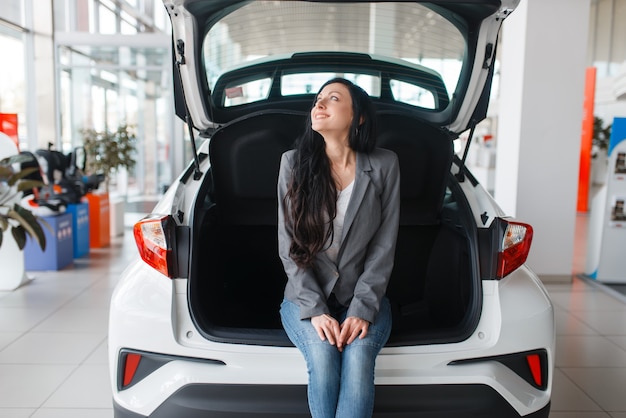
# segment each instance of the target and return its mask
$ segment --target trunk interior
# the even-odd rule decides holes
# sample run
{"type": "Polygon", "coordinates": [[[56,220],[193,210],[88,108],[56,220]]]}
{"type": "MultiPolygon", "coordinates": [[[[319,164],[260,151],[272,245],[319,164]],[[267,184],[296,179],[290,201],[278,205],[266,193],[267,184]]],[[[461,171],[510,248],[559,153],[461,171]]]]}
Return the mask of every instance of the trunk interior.
{"type": "MultiPolygon", "coordinates": [[[[280,323],[279,310],[286,278],[278,253],[276,180],[282,152],[290,148],[305,124],[305,114],[280,112],[256,114],[225,125],[214,133],[209,144],[211,171],[207,174],[194,213],[194,225],[189,284],[190,310],[199,331],[208,339],[235,343],[281,345],[290,345],[280,323]]],[[[387,293],[393,308],[393,331],[388,345],[411,345],[460,341],[468,337],[475,327],[480,313],[480,286],[475,245],[475,226],[467,205],[450,170],[453,155],[452,141],[446,133],[402,114],[390,112],[378,114],[378,146],[391,149],[399,156],[401,175],[401,217],[394,268],[387,293]]]]}

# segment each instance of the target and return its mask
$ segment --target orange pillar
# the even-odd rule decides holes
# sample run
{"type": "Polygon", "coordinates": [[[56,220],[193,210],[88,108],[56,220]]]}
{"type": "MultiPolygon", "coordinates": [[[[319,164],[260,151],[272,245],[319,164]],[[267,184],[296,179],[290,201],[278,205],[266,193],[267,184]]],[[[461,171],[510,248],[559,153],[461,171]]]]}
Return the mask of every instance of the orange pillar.
{"type": "Polygon", "coordinates": [[[95,193],[87,193],[85,196],[89,205],[89,229],[90,248],[100,248],[108,246],[110,243],[110,228],[109,197],[108,193],[93,192],[95,193]]]}
{"type": "Polygon", "coordinates": [[[577,203],[577,212],[588,212],[589,189],[590,181],[591,155],[593,136],[594,114],[595,84],[596,85],[596,67],[589,67],[586,72],[584,104],[580,153],[579,176],[577,203]]]}
{"type": "Polygon", "coordinates": [[[10,137],[17,147],[19,152],[18,126],[18,115],[14,114],[0,113],[0,131],[6,134],[10,137]]]}

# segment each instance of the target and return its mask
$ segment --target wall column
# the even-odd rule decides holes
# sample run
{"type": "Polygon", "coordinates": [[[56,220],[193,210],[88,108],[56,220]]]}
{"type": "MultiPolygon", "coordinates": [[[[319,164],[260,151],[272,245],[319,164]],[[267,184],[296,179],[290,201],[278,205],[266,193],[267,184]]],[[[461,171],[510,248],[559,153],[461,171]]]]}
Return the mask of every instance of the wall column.
{"type": "Polygon", "coordinates": [[[529,266],[546,281],[570,281],[572,273],[579,159],[590,4],[591,0],[524,0],[503,25],[501,61],[501,82],[498,115],[497,152],[494,197],[506,212],[533,226],[535,234],[528,262],[529,266]]]}
{"type": "Polygon", "coordinates": [[[33,62],[29,64],[33,67],[36,101],[28,108],[34,112],[35,124],[28,127],[35,127],[35,132],[29,132],[29,144],[33,150],[39,148],[46,149],[49,141],[60,148],[61,144],[60,138],[56,138],[58,134],[57,125],[57,111],[55,66],[53,14],[52,0],[34,2],[32,15],[33,23],[33,62]]]}

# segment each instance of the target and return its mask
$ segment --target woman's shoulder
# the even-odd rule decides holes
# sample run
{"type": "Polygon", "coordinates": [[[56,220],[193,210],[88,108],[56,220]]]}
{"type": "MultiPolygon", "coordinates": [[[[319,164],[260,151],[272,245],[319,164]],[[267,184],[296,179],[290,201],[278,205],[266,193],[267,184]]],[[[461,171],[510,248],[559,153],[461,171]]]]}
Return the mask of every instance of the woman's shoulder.
{"type": "Polygon", "coordinates": [[[281,157],[281,164],[288,163],[291,165],[293,160],[294,152],[295,154],[295,149],[289,149],[291,150],[284,151],[281,157]]]}
{"type": "Polygon", "coordinates": [[[394,164],[398,164],[397,163],[398,158],[395,152],[388,149],[382,148],[377,147],[369,154],[372,164],[380,164],[385,166],[394,164]]]}

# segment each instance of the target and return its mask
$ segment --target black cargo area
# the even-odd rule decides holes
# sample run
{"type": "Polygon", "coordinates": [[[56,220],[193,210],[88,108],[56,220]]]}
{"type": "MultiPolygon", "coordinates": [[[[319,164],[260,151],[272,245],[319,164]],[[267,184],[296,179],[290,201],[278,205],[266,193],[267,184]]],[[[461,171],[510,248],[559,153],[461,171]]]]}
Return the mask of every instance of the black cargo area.
{"type": "MultiPolygon", "coordinates": [[[[235,343],[289,345],[280,323],[279,310],[286,278],[278,255],[276,183],[281,154],[290,147],[304,125],[305,115],[281,113],[257,114],[231,123],[216,131],[210,141],[211,174],[203,188],[205,194],[196,204],[193,236],[189,288],[190,308],[196,325],[206,338],[235,343]]],[[[378,146],[394,150],[399,157],[401,174],[401,217],[394,268],[387,293],[393,308],[393,330],[389,345],[421,344],[458,341],[467,337],[474,328],[479,315],[480,283],[475,252],[472,248],[472,218],[450,170],[453,153],[451,140],[446,133],[402,114],[380,113],[378,124],[378,146]]]]}

